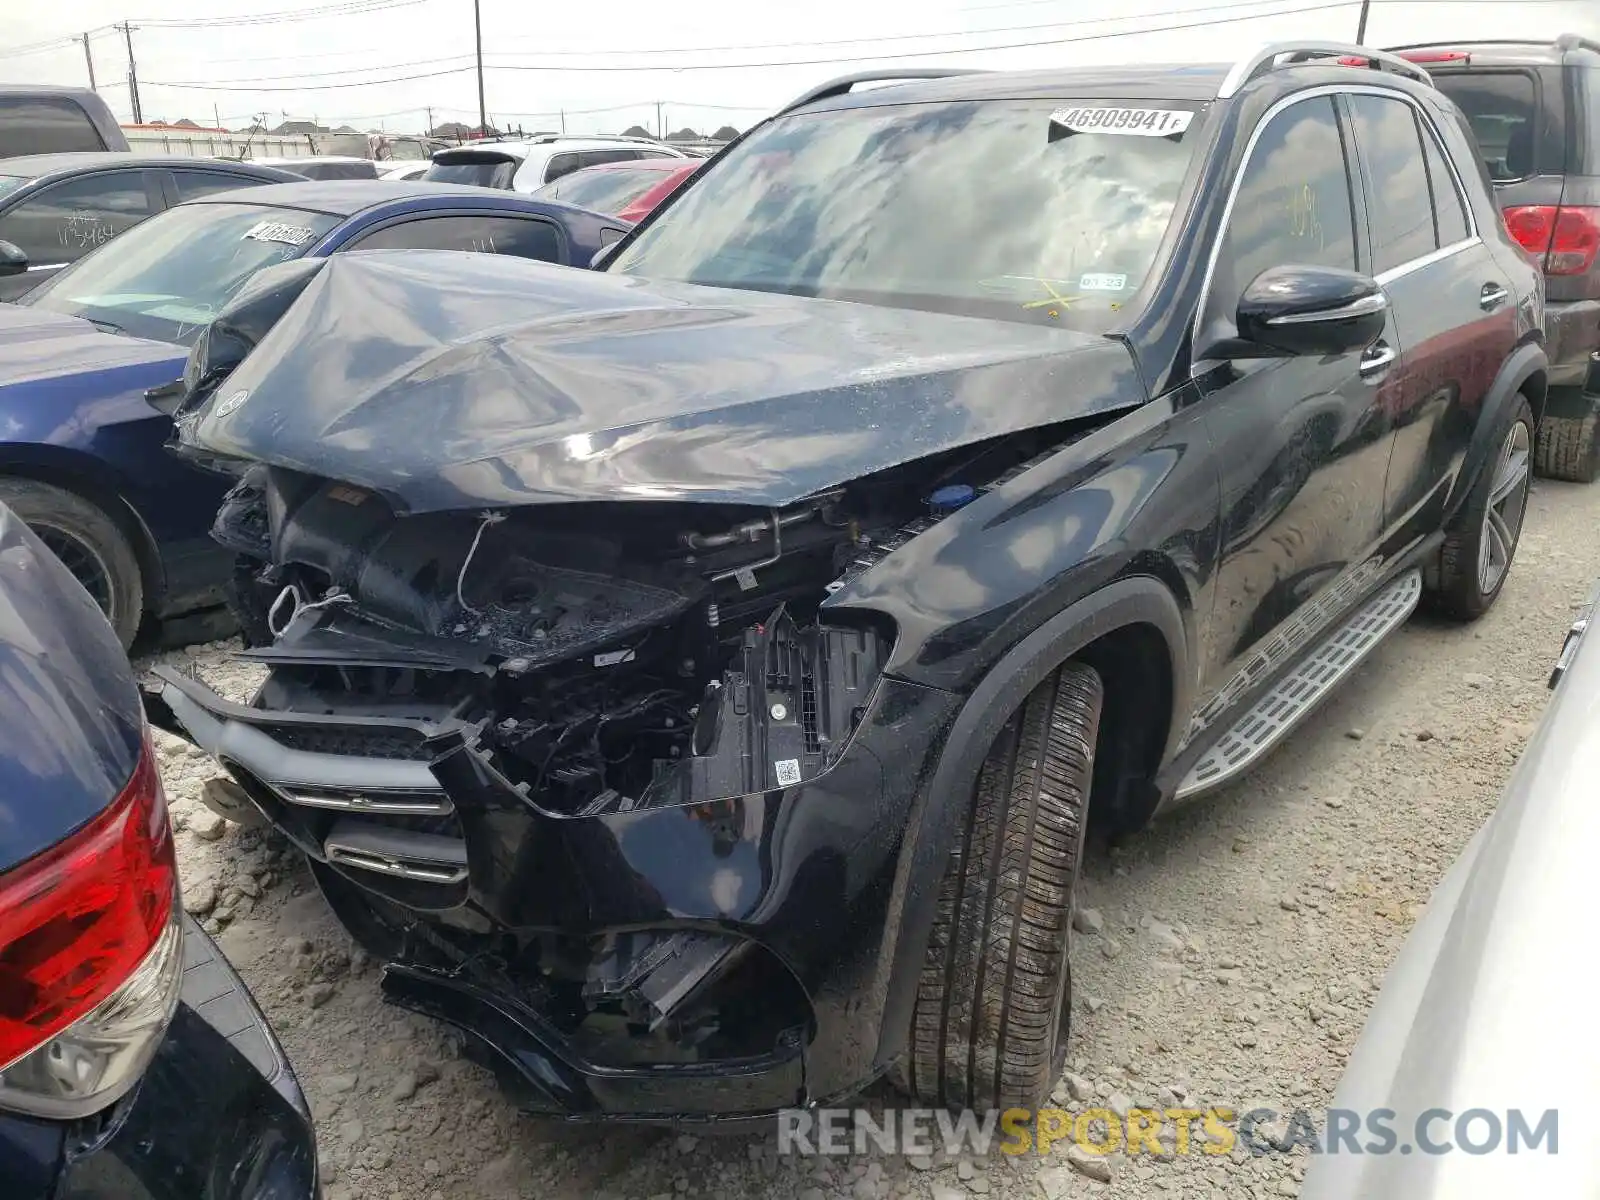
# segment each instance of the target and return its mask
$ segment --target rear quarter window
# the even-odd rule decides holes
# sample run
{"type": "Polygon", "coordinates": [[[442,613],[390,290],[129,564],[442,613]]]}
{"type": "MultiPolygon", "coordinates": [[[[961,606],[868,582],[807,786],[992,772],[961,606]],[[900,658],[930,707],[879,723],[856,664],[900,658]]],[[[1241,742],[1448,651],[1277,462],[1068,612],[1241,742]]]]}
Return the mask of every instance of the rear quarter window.
{"type": "Polygon", "coordinates": [[[0,97],[0,158],[43,153],[105,151],[107,147],[86,111],[72,100],[62,97],[0,97]]]}
{"type": "Polygon", "coordinates": [[[1559,171],[1562,164],[1544,162],[1538,137],[1539,91],[1535,77],[1526,71],[1470,71],[1436,74],[1437,87],[1461,109],[1477,143],[1490,178],[1497,183],[1526,178],[1541,171],[1559,171]]]}

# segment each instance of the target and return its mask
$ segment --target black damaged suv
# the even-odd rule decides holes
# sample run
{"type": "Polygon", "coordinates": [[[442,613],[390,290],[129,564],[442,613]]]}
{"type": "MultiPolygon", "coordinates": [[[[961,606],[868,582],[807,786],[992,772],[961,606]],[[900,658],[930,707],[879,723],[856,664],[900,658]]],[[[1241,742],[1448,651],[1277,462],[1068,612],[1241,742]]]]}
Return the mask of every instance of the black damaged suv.
{"type": "Polygon", "coordinates": [[[1547,391],[1540,277],[1507,234],[1456,109],[1412,63],[1364,50],[1373,69],[1338,64],[1346,45],[1269,47],[1235,65],[939,75],[862,90],[856,77],[824,86],[745,134],[590,272],[429,251],[342,256],[246,298],[199,347],[177,423],[181,451],[244,471],[215,532],[242,553],[264,597],[266,683],[242,705],[171,669],[146,682],[151,719],[205,747],[235,776],[249,809],[295,840],[345,927],[382,961],[388,998],[467,1029],[531,1110],[599,1120],[749,1117],[847,1094],[889,1071],[929,1103],[1036,1105],[1055,1080],[1068,1043],[1070,912],[1087,819],[1126,829],[1246,771],[1421,602],[1461,620],[1481,615],[1502,591],[1523,522],[1533,430],[1547,391]]]}

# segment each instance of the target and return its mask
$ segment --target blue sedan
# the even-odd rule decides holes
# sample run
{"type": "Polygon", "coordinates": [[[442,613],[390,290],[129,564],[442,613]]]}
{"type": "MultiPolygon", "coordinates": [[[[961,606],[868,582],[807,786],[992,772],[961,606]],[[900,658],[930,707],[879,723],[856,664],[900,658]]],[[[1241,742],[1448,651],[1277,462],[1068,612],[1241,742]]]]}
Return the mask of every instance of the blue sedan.
{"type": "Polygon", "coordinates": [[[274,184],[209,195],[152,217],[54,277],[14,305],[0,305],[0,500],[25,520],[99,603],[126,647],[146,616],[169,617],[221,603],[233,558],[207,535],[229,480],[178,461],[164,449],[172,424],[145,396],[180,379],[189,349],[215,313],[260,269],[290,260],[362,249],[426,248],[498,253],[581,267],[626,231],[626,222],[562,205],[480,188],[373,180],[274,184]]]}

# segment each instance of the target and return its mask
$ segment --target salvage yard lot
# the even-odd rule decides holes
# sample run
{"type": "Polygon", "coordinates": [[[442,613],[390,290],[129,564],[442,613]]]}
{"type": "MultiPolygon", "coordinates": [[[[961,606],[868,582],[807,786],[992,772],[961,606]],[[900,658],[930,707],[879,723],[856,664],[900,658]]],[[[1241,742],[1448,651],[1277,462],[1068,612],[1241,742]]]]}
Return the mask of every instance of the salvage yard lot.
{"type": "MultiPolygon", "coordinates": [[[[1417,619],[1382,647],[1310,722],[1248,778],[1115,847],[1090,845],[1073,956],[1075,1003],[1069,1065],[1103,1100],[1170,1105],[1175,1092],[1195,1107],[1316,1109],[1327,1105],[1384,971],[1441,875],[1488,814],[1546,702],[1545,680],[1573,611],[1599,571],[1600,488],[1537,482],[1516,563],[1499,604],[1474,627],[1417,619]]],[[[301,867],[277,841],[223,824],[197,801],[211,764],[160,734],[188,904],[228,918],[219,939],[282,1037],[313,1104],[329,1200],[542,1197],[897,1197],[1294,1196],[1305,1158],[1189,1155],[1170,1162],[1114,1157],[1109,1186],[1077,1175],[1058,1154],[978,1161],[777,1158],[772,1133],[718,1137],[552,1125],[514,1116],[483,1070],[463,1059],[446,1028],[382,1005],[375,968],[350,950],[301,867]]],[[[226,661],[226,643],[166,655],[169,664],[197,660],[208,680],[242,698],[253,673],[226,661]]],[[[895,1102],[880,1088],[871,1103],[895,1102]]]]}

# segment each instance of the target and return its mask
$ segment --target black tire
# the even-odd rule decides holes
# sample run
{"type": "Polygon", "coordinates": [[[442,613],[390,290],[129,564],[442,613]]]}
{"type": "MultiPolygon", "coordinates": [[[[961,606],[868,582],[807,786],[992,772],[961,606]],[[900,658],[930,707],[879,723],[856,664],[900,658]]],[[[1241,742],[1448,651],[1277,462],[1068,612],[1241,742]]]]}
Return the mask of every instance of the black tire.
{"type": "Polygon", "coordinates": [[[1592,410],[1580,416],[1559,416],[1547,414],[1539,423],[1534,464],[1539,477],[1582,483],[1592,483],[1600,472],[1600,439],[1596,435],[1600,417],[1592,410]]]}
{"type": "Polygon", "coordinates": [[[142,574],[134,548],[115,520],[94,503],[67,489],[29,479],[0,477],[0,497],[62,561],[102,608],[125,650],[131,646],[143,618],[144,594],[142,574]]]}
{"type": "Polygon", "coordinates": [[[1486,613],[1498,597],[1509,574],[1521,532],[1532,477],[1533,415],[1527,400],[1520,397],[1511,418],[1503,424],[1496,437],[1494,454],[1445,532],[1436,581],[1428,597],[1432,610],[1456,620],[1473,620],[1486,613]],[[1523,446],[1521,472],[1510,494],[1496,500],[1497,490],[1509,476],[1506,470],[1511,439],[1520,437],[1523,446]],[[1491,503],[1504,514],[1499,522],[1498,549],[1492,553],[1485,530],[1491,503]],[[1503,554],[1503,563],[1490,579],[1485,577],[1486,560],[1494,563],[1503,554]]]}
{"type": "Polygon", "coordinates": [[[909,1054],[897,1071],[900,1085],[925,1103],[952,1108],[1035,1108],[1046,1098],[1062,1070],[1069,1033],[1071,998],[1069,951],[1073,891],[1081,860],[1103,690],[1099,676],[1087,666],[1068,662],[1037,688],[1003,728],[982,766],[968,818],[948,861],[913,1013],[909,1054]]]}

